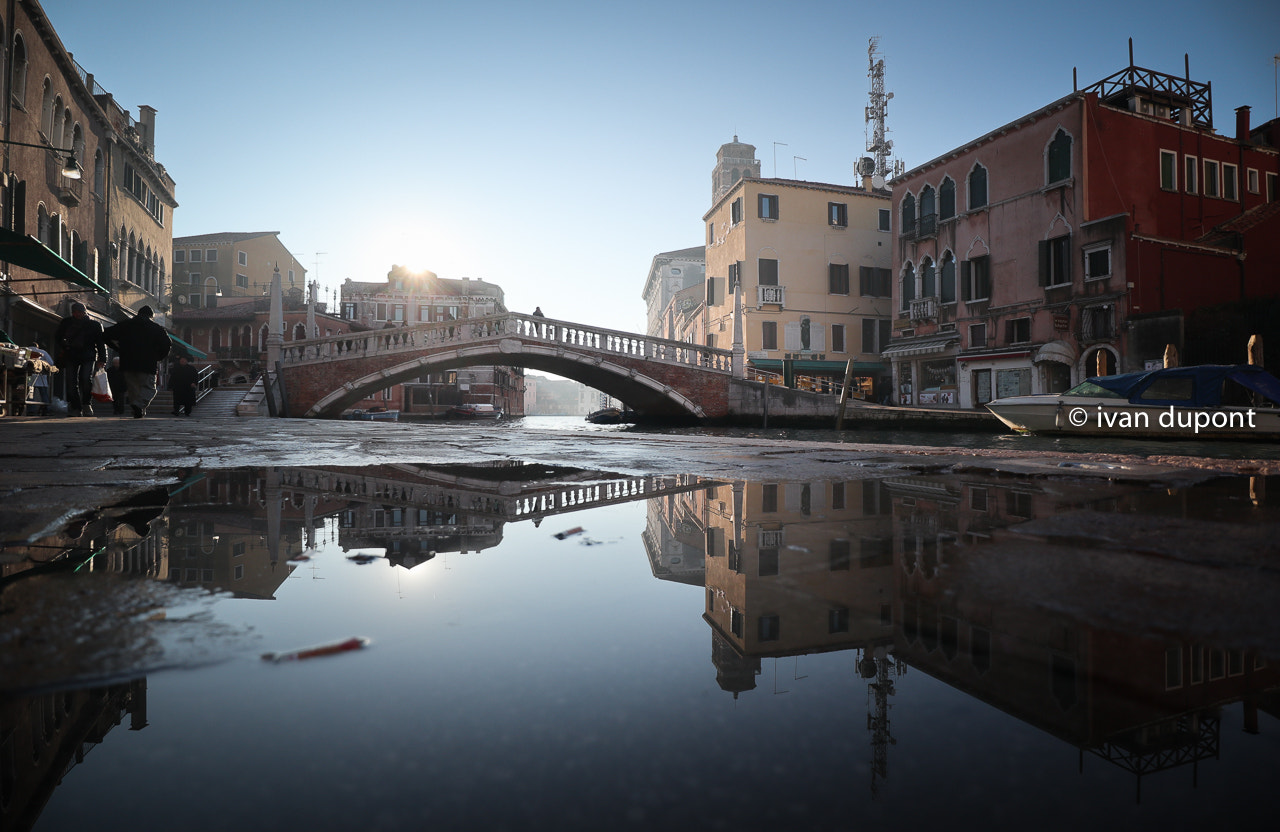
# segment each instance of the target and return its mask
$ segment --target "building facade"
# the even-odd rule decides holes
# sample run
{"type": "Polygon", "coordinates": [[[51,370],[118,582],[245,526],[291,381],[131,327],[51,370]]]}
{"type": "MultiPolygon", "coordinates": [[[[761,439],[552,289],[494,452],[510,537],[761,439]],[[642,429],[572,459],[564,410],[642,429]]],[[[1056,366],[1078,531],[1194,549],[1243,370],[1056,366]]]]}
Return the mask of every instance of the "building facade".
{"type": "Polygon", "coordinates": [[[306,296],[306,270],[281,242],[277,231],[242,233],[229,232],[188,236],[172,239],[174,273],[172,295],[174,310],[181,311],[213,307],[238,298],[266,297],[275,272],[279,270],[285,301],[303,302],[306,296]]]}
{"type": "MultiPolygon", "coordinates": [[[[174,207],[174,181],[155,157],[156,110],[144,105],[135,120],[66,49],[37,0],[15,0],[0,10],[0,41],[3,45],[0,84],[0,341],[25,346],[38,342],[54,353],[53,334],[75,301],[85,304],[88,315],[105,327],[131,317],[144,304],[152,307],[159,323],[166,324],[167,263],[174,207]]],[[[63,399],[65,378],[55,373],[50,388],[55,399],[63,399]]]]}
{"type": "MultiPolygon", "coordinates": [[[[362,328],[376,329],[425,323],[446,322],[507,312],[504,292],[499,286],[481,280],[467,278],[455,279],[441,278],[431,271],[413,272],[396,264],[382,282],[359,282],[348,278],[341,286],[341,318],[362,328]]],[[[356,408],[383,407],[423,417],[441,416],[457,404],[493,404],[508,416],[524,415],[523,369],[497,366],[469,366],[441,373],[425,375],[414,382],[392,386],[357,404],[356,408]]]]}
{"type": "Polygon", "coordinates": [[[886,354],[893,366],[895,403],[929,407],[976,408],[1001,396],[1061,392],[1092,375],[1138,370],[1157,365],[1169,343],[1188,361],[1243,361],[1249,331],[1244,307],[1280,299],[1280,277],[1274,264],[1280,247],[1280,215],[1274,202],[1278,154],[1276,121],[1252,131],[1243,107],[1234,138],[1214,132],[1207,85],[1129,65],[1128,69],[1065,97],[912,170],[894,180],[893,339],[886,354]],[[1208,309],[1222,310],[1218,326],[1195,328],[1195,316],[1208,309]],[[1231,349],[1219,345],[1224,336],[1240,341],[1231,349]]]}
{"type": "Polygon", "coordinates": [[[889,194],[870,188],[777,179],[743,178],[723,194],[703,217],[706,227],[705,346],[732,348],[735,288],[741,288],[744,301],[744,344],[751,367],[763,372],[811,375],[838,385],[843,379],[848,361],[852,361],[861,396],[875,396],[888,371],[879,356],[889,334],[891,242],[889,194]]]}
{"type": "Polygon", "coordinates": [[[705,247],[698,247],[660,253],[653,258],[642,294],[646,304],[646,335],[676,340],[683,340],[678,333],[675,317],[678,311],[672,304],[673,298],[684,289],[703,285],[706,273],[705,247]]]}

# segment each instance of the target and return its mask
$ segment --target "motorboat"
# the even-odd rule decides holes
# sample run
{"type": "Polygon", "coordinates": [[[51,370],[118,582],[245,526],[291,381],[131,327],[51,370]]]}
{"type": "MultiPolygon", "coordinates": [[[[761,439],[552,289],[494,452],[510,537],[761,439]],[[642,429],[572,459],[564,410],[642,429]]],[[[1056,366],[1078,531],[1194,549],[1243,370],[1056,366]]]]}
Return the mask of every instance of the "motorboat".
{"type": "Polygon", "coordinates": [[[352,420],[369,421],[398,421],[399,415],[399,410],[390,410],[383,408],[372,408],[368,410],[357,409],[352,411],[348,414],[347,418],[352,420]]]}
{"type": "Polygon", "coordinates": [[[1016,431],[1038,434],[1186,439],[1225,439],[1267,441],[1280,439],[1280,380],[1256,365],[1199,365],[1089,378],[1064,393],[1006,397],[989,402],[986,407],[1005,424],[1016,431]]]}
{"type": "Polygon", "coordinates": [[[492,404],[474,403],[466,403],[452,406],[445,415],[450,418],[465,419],[501,419],[502,412],[492,404]]]}
{"type": "Polygon", "coordinates": [[[592,412],[585,417],[586,421],[596,424],[620,424],[623,420],[623,413],[619,408],[613,407],[607,407],[592,412]]]}

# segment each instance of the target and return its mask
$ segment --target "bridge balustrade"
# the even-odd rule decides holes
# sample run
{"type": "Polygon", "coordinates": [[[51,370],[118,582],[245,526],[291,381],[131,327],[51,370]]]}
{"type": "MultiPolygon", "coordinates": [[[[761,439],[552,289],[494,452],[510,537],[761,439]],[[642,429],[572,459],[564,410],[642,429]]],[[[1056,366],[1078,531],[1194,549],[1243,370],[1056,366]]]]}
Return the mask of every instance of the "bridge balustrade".
{"type": "Polygon", "coordinates": [[[573,323],[513,313],[442,323],[431,323],[285,343],[281,349],[281,363],[285,366],[341,359],[406,352],[509,338],[552,344],[587,351],[697,367],[727,373],[732,371],[732,352],[727,350],[585,326],[573,323]]]}

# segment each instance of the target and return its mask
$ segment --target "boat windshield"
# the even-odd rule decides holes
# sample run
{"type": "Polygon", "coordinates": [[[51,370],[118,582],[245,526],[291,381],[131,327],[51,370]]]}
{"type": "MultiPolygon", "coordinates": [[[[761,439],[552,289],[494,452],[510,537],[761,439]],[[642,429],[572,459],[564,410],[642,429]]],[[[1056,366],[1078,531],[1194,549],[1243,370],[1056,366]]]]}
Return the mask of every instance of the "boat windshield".
{"type": "Polygon", "coordinates": [[[1074,396],[1096,398],[1115,398],[1122,399],[1126,397],[1118,392],[1105,388],[1090,381],[1086,381],[1079,384],[1062,394],[1064,396],[1074,396]]]}

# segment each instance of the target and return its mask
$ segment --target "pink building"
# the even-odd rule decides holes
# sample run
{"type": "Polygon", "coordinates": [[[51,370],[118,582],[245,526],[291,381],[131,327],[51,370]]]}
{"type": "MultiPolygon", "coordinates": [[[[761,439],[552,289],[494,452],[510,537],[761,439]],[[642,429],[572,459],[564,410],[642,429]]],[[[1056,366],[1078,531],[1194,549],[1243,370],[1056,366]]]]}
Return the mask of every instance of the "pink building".
{"type": "Polygon", "coordinates": [[[894,181],[894,336],[883,355],[892,362],[896,404],[974,409],[1000,396],[1063,391],[1091,375],[1140,370],[1160,360],[1167,344],[1175,344],[1185,363],[1243,362],[1248,334],[1278,327],[1258,310],[1280,311],[1280,208],[1275,199],[1280,163],[1280,119],[1251,131],[1247,106],[1238,109],[1235,136],[1218,135],[1213,128],[1208,85],[1133,66],[906,172],[894,181]]]}

